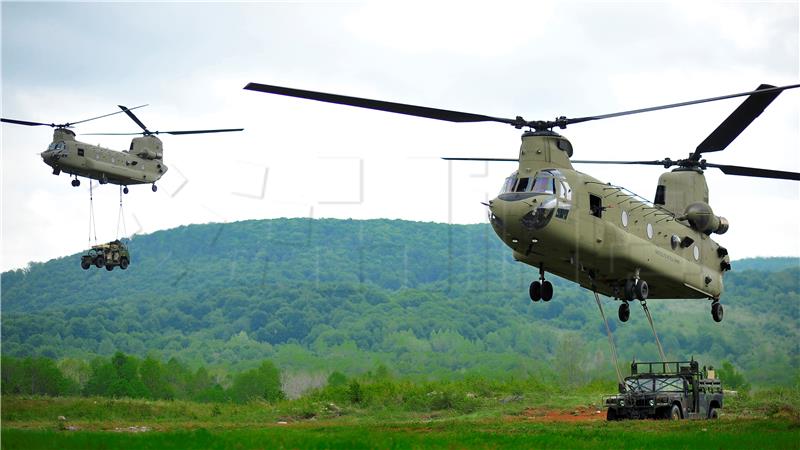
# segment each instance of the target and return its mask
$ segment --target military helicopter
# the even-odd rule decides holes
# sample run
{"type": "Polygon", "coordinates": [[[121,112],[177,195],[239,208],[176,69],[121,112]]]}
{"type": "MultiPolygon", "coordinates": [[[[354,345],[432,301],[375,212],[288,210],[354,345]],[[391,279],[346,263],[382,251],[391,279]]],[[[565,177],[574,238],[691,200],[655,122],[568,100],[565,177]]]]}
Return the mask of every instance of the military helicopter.
{"type": "Polygon", "coordinates": [[[710,238],[711,233],[724,234],[729,228],[728,220],[713,213],[703,170],[714,167],[729,175],[795,180],[800,180],[799,173],[708,163],[702,154],[724,150],[783,90],[798,88],[800,84],[779,87],[763,84],[754,91],[602,115],[576,118],[559,117],[552,121],[528,121],[519,116],[511,119],[254,83],[249,83],[244,89],[453,122],[501,122],[524,130],[518,158],[442,158],[448,160],[518,162],[518,168],[506,180],[499,195],[488,203],[490,222],[495,232],[512,251],[515,259],[539,269],[539,279],[530,283],[529,294],[532,301],[550,301],[553,296],[553,284],[544,277],[549,272],[577,283],[583,287],[621,301],[618,313],[619,321],[626,322],[630,314],[629,302],[635,299],[710,299],[712,316],[717,323],[723,319],[723,308],[720,299],[723,289],[723,273],[731,269],[728,250],[710,238]],[[568,139],[551,130],[584,122],[721,100],[744,96],[749,97],[727,118],[686,159],[649,161],[591,161],[570,160],[574,149],[568,139]],[[572,163],[657,165],[676,168],[660,176],[652,203],[622,187],[602,182],[573,168],[572,163]]]}
{"type": "Polygon", "coordinates": [[[53,175],[59,175],[62,171],[74,177],[71,183],[74,188],[80,186],[79,176],[97,180],[102,184],[110,183],[122,186],[125,194],[129,192],[128,185],[141,184],[150,184],[153,192],[157,191],[156,182],[167,172],[167,167],[163,162],[163,149],[162,142],[156,135],[162,133],[174,135],[197,134],[242,131],[243,128],[229,129],[175,131],[150,131],[131,111],[148,105],[143,105],[132,108],[118,105],[121,111],[75,122],[61,124],[34,122],[2,118],[0,122],[30,126],[47,126],[54,128],[53,141],[41,155],[45,163],[53,168],[53,175]],[[124,113],[134,121],[144,131],[132,133],[90,133],[86,135],[143,135],[132,140],[128,150],[119,151],[84,143],[76,140],[76,135],[70,128],[75,125],[120,113],[124,113]]]}

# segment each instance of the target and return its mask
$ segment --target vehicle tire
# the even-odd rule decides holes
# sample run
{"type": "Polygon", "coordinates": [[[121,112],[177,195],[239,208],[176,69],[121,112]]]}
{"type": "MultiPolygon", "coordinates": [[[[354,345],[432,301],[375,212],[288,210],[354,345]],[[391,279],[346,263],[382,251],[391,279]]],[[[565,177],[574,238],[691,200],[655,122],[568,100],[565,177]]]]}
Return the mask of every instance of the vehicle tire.
{"type": "Polygon", "coordinates": [[[552,282],[544,280],[541,285],[541,297],[543,301],[547,302],[551,300],[553,296],[553,287],[552,282]]]}
{"type": "Polygon", "coordinates": [[[100,268],[104,266],[105,264],[105,259],[102,255],[97,257],[96,258],[94,262],[94,263],[97,268],[100,268]]]}
{"type": "Polygon", "coordinates": [[[709,419],[714,420],[719,419],[719,412],[717,408],[714,408],[712,407],[709,412],[709,419]]]}
{"type": "Polygon", "coordinates": [[[82,259],[81,261],[81,265],[82,269],[87,270],[88,270],[91,265],[90,261],[86,259],[82,259]]]}
{"type": "Polygon", "coordinates": [[[105,267],[107,271],[112,271],[114,266],[113,265],[109,263],[110,264],[106,264],[105,267]]]}
{"type": "Polygon", "coordinates": [[[535,281],[530,284],[529,291],[530,299],[534,302],[538,302],[542,298],[541,293],[542,295],[542,287],[540,281],[535,281]]]}
{"type": "Polygon", "coordinates": [[[620,306],[618,312],[618,317],[621,322],[626,322],[629,320],[630,312],[630,308],[628,303],[627,302],[623,302],[620,306]]]}
{"type": "Polygon", "coordinates": [[[120,261],[120,267],[122,270],[126,270],[129,264],[128,258],[122,257],[120,261]]]}
{"type": "Polygon", "coordinates": [[[670,411],[669,419],[672,420],[679,420],[682,418],[681,415],[680,407],[677,405],[673,405],[670,411]]]}
{"type": "Polygon", "coordinates": [[[607,418],[607,421],[615,421],[619,420],[619,417],[616,409],[614,408],[608,408],[606,420],[607,418]]]}
{"type": "Polygon", "coordinates": [[[634,292],[638,300],[643,301],[647,300],[649,293],[649,287],[646,281],[640,279],[637,280],[634,288],[634,292]]]}
{"type": "Polygon", "coordinates": [[[623,300],[629,301],[634,299],[635,294],[634,293],[635,284],[634,280],[629,279],[625,281],[625,282],[623,290],[623,296],[624,296],[623,300]]]}
{"type": "Polygon", "coordinates": [[[713,303],[712,306],[712,316],[714,321],[716,322],[720,322],[723,320],[724,312],[722,305],[719,303],[713,303]]]}

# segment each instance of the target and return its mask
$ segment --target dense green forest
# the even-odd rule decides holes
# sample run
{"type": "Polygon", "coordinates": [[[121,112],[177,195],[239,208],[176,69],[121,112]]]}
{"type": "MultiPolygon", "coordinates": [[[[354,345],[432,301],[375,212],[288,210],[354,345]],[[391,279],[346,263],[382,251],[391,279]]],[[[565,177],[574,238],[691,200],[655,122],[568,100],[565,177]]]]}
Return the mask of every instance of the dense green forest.
{"type": "MultiPolygon", "coordinates": [[[[554,276],[554,301],[534,304],[527,297],[527,284],[537,275],[534,269],[514,261],[488,225],[453,225],[384,220],[280,219],[220,224],[193,225],[136,237],[131,241],[132,262],[127,271],[81,270],[78,254],[2,274],[2,355],[85,361],[111,357],[116,351],[165,362],[175,357],[193,370],[203,367],[215,374],[237,373],[258,367],[267,359],[284,372],[325,378],[335,370],[353,377],[382,366],[394,375],[423,379],[455,379],[470,374],[508,377],[537,375],[577,383],[614,378],[605,329],[591,293],[554,276]]],[[[712,322],[707,300],[649,301],[665,351],[670,358],[697,358],[702,364],[719,365],[728,360],[755,386],[788,385],[800,382],[800,293],[800,261],[796,258],[755,259],[735,262],[726,277],[725,321],[712,322]]],[[[617,323],[615,301],[603,299],[622,361],[658,358],[652,335],[641,308],[633,304],[630,322],[617,323]]]]}

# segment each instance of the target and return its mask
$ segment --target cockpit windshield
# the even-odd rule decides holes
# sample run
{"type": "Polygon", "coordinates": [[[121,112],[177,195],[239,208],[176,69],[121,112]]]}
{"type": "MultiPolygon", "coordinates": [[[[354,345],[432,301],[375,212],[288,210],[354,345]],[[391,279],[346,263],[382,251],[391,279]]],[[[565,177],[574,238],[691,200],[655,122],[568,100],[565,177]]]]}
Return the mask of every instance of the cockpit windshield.
{"type": "Polygon", "coordinates": [[[48,146],[48,150],[64,150],[66,147],[65,142],[61,141],[57,142],[53,142],[48,146]]]}
{"type": "Polygon", "coordinates": [[[507,178],[501,190],[501,194],[513,192],[526,192],[555,195],[558,192],[560,196],[568,200],[571,199],[571,190],[562,173],[556,169],[551,169],[538,172],[534,178],[525,177],[519,178],[517,171],[507,178]],[[560,186],[560,191],[557,190],[560,186]]]}

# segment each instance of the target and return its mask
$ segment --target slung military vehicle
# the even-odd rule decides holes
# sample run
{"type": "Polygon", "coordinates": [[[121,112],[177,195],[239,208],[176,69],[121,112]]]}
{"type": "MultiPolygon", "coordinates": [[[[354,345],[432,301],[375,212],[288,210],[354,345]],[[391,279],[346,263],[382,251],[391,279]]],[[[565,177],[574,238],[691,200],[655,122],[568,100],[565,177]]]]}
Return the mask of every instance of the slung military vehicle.
{"type": "Polygon", "coordinates": [[[0,121],[12,124],[31,126],[48,126],[54,128],[53,141],[41,155],[45,163],[51,167],[54,175],[59,175],[62,171],[74,177],[71,185],[75,187],[80,185],[79,176],[97,180],[102,184],[109,183],[124,186],[123,193],[129,193],[127,185],[150,184],[153,192],[157,190],[156,182],[166,173],[167,167],[163,161],[163,143],[156,135],[161,133],[174,135],[197,134],[242,131],[242,128],[227,129],[173,131],[150,131],[131,111],[146,105],[129,108],[119,105],[120,111],[76,122],[62,124],[34,122],[3,118],[0,121]],[[133,133],[90,133],[86,135],[143,135],[132,140],[128,150],[119,151],[77,141],[75,132],[70,129],[72,126],[116,114],[124,113],[134,121],[144,131],[133,133]]]}
{"type": "Polygon", "coordinates": [[[632,362],[631,367],[631,376],[626,377],[618,395],[611,396],[604,398],[604,404],[607,409],[607,420],[638,419],[652,418],[677,420],[684,419],[717,419],[723,404],[723,393],[721,381],[715,377],[713,369],[700,371],[698,361],[691,360],[675,362],[632,362]]]}
{"type": "Polygon", "coordinates": [[[130,253],[126,244],[118,239],[107,243],[92,246],[81,258],[81,266],[84,270],[88,270],[93,264],[98,268],[105,267],[107,271],[112,271],[114,267],[119,267],[123,270],[127,269],[131,260],[130,253]]]}
{"type": "Polygon", "coordinates": [[[713,319],[718,322],[723,319],[723,307],[719,301],[723,290],[723,273],[731,268],[728,250],[711,239],[710,235],[726,233],[729,222],[711,209],[704,170],[716,167],[726,174],[800,181],[799,173],[709,163],[701,156],[723,150],[784,90],[798,88],[800,84],[778,87],[763,84],[753,91],[603,115],[574,118],[560,117],[551,121],[528,121],[519,116],[513,119],[254,83],[249,83],[244,89],[453,122],[498,122],[511,125],[518,129],[526,128],[517,158],[443,158],[450,160],[509,161],[518,163],[518,169],[507,178],[499,195],[488,203],[491,224],[498,236],[512,249],[514,258],[539,269],[539,279],[530,283],[529,294],[533,301],[549,301],[553,296],[553,285],[545,279],[545,272],[549,272],[578,283],[584,287],[622,301],[618,313],[621,321],[627,321],[631,312],[628,302],[633,300],[690,298],[711,299],[713,319]],[[746,96],[746,100],[685,159],[654,161],[572,161],[573,148],[569,140],[551,130],[578,123],[746,96]],[[601,163],[662,165],[666,168],[678,167],[660,176],[653,202],[618,186],[611,185],[573,168],[573,163],[601,163]]]}

